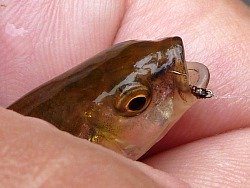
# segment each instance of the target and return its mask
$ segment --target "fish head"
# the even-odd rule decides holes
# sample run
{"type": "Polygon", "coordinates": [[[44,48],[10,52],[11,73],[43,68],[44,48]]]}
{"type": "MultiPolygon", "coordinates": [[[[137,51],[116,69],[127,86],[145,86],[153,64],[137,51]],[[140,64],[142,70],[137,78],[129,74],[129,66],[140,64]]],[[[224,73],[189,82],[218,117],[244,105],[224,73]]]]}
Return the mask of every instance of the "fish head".
{"type": "Polygon", "coordinates": [[[178,37],[157,41],[146,41],[129,44],[129,52],[126,47],[119,53],[119,59],[112,59],[113,66],[110,66],[106,73],[109,76],[102,78],[103,84],[112,83],[107,87],[102,89],[93,101],[93,105],[86,111],[88,124],[92,126],[89,140],[95,142],[133,159],[137,159],[141,156],[167,133],[177,120],[196,102],[196,98],[192,93],[189,84],[189,79],[188,72],[184,56],[184,52],[182,40],[178,37]],[[131,52],[137,52],[131,56],[131,52]],[[124,57],[130,56],[129,59],[124,57]]]}

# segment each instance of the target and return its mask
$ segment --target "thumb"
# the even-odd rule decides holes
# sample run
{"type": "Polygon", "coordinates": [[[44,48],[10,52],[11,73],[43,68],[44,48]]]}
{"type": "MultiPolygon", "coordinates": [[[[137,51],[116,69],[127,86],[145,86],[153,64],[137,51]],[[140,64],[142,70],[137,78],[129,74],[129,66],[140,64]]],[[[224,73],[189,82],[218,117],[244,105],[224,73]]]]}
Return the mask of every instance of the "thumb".
{"type": "Polygon", "coordinates": [[[95,144],[89,143],[88,141],[74,137],[64,132],[60,131],[50,124],[44,121],[38,119],[22,116],[14,112],[0,108],[0,187],[35,187],[41,186],[49,187],[53,186],[62,187],[116,187],[187,187],[184,183],[170,176],[163,172],[154,169],[146,165],[126,158],[95,144]]]}

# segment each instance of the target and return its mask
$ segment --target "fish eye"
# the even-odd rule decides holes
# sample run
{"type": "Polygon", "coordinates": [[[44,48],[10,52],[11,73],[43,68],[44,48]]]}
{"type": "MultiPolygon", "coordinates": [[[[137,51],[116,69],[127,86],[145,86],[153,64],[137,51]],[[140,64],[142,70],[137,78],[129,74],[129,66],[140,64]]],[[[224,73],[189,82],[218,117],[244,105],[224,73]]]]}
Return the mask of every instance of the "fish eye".
{"type": "Polygon", "coordinates": [[[140,83],[129,83],[131,84],[126,84],[122,86],[117,90],[116,95],[114,102],[115,109],[119,112],[124,116],[134,116],[139,114],[145,110],[148,106],[151,100],[151,92],[149,88],[144,85],[140,83]]]}
{"type": "Polygon", "coordinates": [[[134,98],[129,102],[128,107],[129,110],[134,111],[141,110],[145,105],[147,100],[146,96],[138,96],[134,98]]]}

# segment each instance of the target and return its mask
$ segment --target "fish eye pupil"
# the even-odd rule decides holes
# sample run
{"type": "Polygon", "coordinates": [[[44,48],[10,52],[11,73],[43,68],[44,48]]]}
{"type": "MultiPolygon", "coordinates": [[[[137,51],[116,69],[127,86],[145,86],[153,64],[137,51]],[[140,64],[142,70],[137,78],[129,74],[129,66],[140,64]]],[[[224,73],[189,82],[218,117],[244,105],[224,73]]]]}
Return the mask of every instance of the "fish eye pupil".
{"type": "Polygon", "coordinates": [[[146,97],[142,96],[138,97],[136,97],[131,100],[128,105],[129,110],[134,111],[138,111],[142,109],[143,109],[144,105],[145,107],[146,101],[146,97]]]}

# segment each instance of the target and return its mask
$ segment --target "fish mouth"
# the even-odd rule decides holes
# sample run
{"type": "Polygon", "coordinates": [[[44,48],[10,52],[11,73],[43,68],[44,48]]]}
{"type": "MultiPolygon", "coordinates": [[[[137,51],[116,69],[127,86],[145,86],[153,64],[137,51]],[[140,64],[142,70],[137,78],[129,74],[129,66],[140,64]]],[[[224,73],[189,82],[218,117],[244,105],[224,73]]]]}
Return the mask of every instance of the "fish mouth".
{"type": "Polygon", "coordinates": [[[210,78],[210,74],[208,68],[203,64],[196,62],[189,62],[188,64],[187,62],[187,67],[189,78],[189,83],[191,90],[192,94],[196,96],[198,98],[210,98],[214,96],[213,92],[207,88],[210,78]]]}
{"type": "Polygon", "coordinates": [[[203,64],[196,62],[187,62],[187,66],[189,77],[189,84],[193,86],[195,86],[199,88],[203,88],[206,89],[208,85],[210,78],[210,74],[208,68],[203,64]]]}

